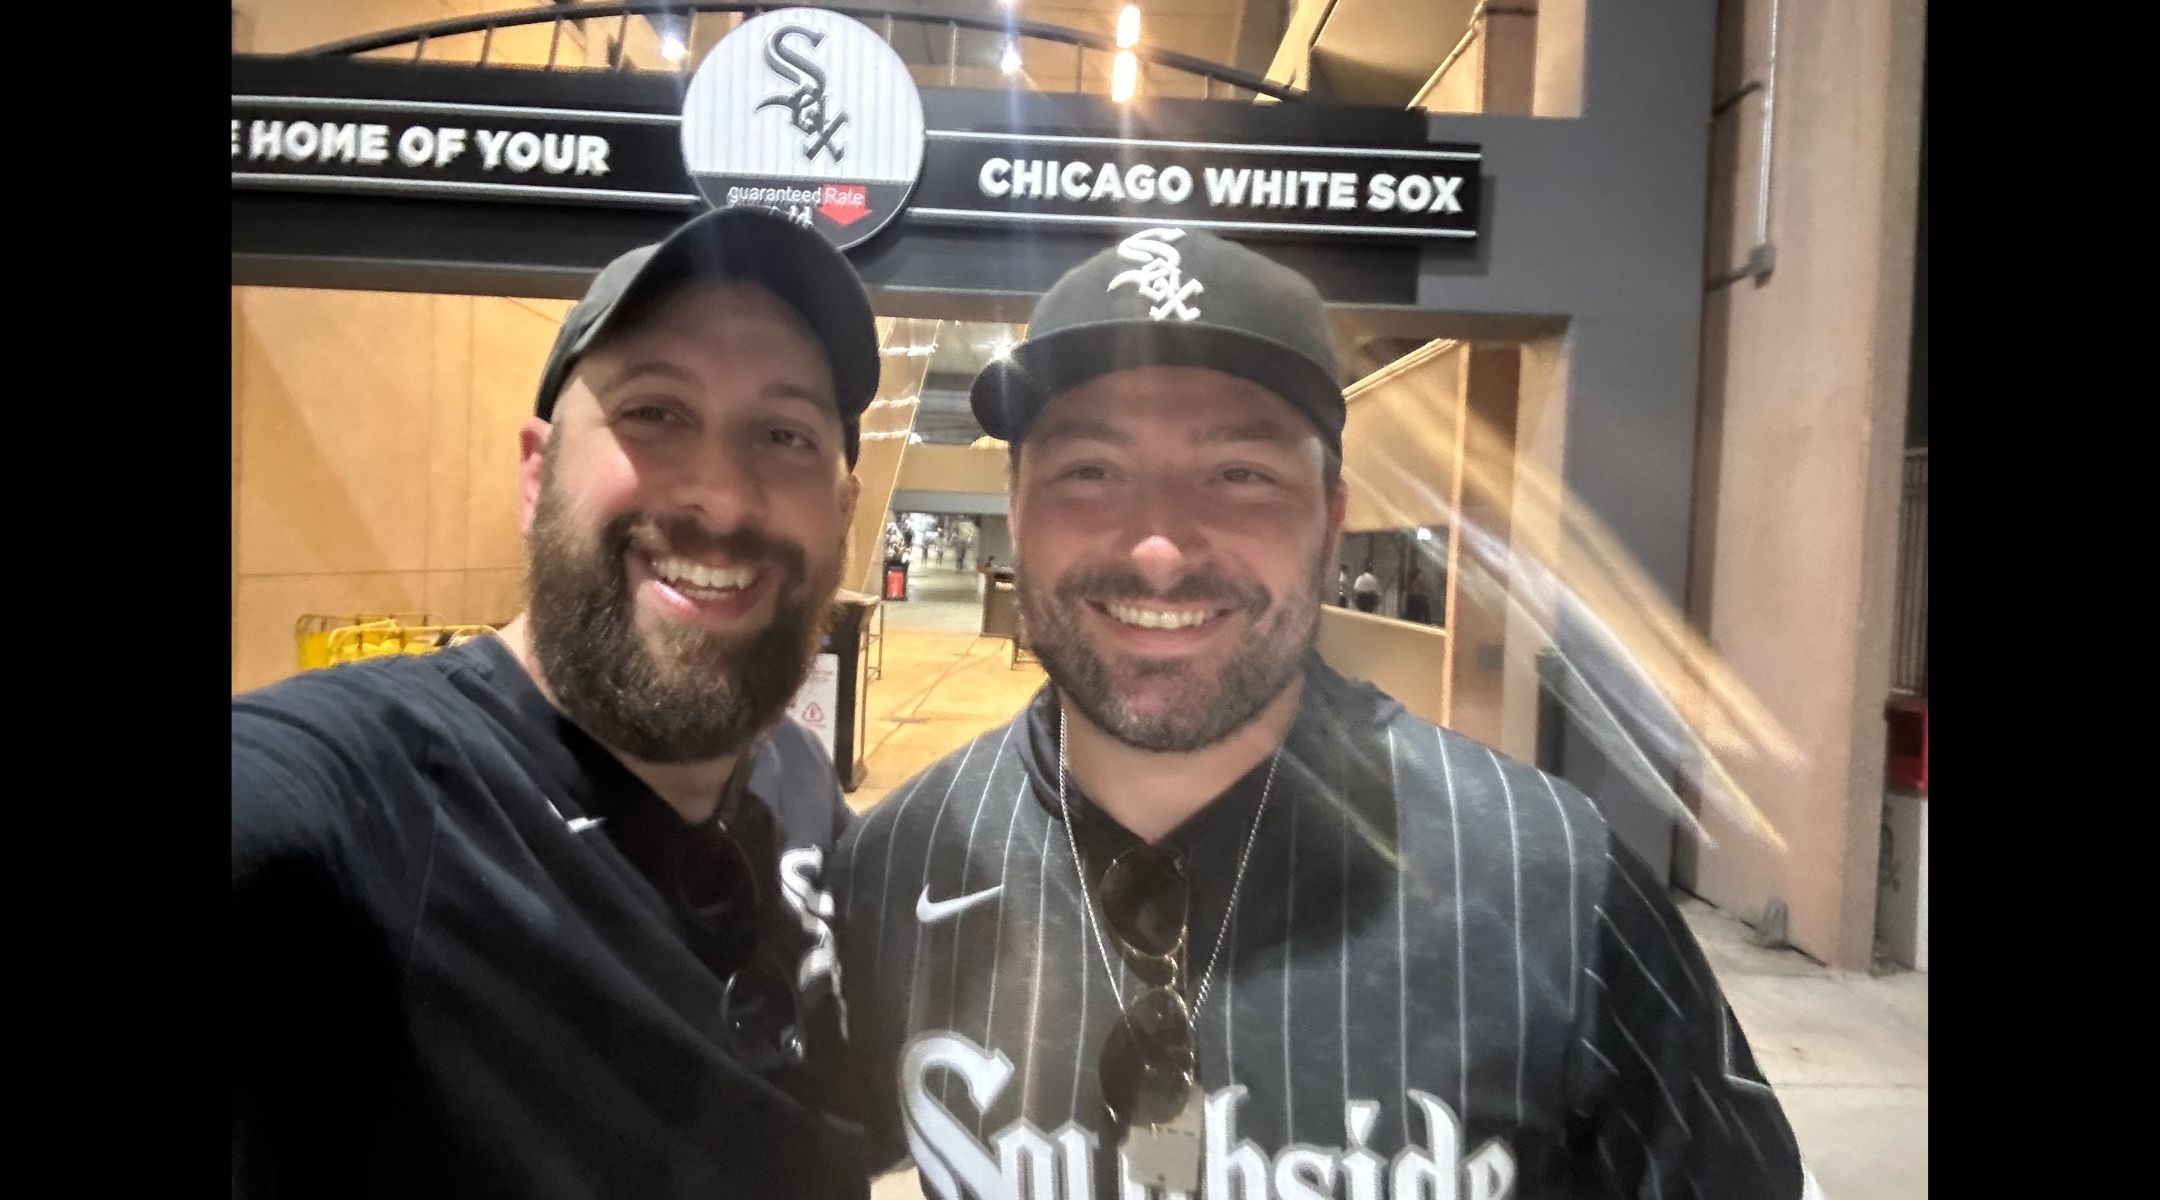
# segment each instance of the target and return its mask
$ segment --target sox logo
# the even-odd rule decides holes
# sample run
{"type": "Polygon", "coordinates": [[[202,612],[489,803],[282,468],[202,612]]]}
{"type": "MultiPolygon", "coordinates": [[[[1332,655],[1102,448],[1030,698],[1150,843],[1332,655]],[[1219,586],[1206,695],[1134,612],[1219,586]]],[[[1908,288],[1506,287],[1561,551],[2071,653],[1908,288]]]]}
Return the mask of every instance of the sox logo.
{"type": "Polygon", "coordinates": [[[845,157],[845,146],[832,140],[850,119],[845,110],[825,122],[828,101],[825,71],[803,50],[790,44],[791,37],[806,40],[812,49],[822,44],[826,35],[800,25],[786,25],[775,32],[765,47],[765,59],[775,75],[797,85],[794,91],[777,93],[757,105],[759,110],[776,106],[789,110],[791,124],[807,136],[802,155],[806,161],[814,160],[823,151],[836,163],[845,157]]]}
{"type": "Polygon", "coordinates": [[[1154,304],[1148,315],[1157,321],[1173,315],[1186,322],[1202,316],[1201,310],[1186,304],[1188,298],[1205,290],[1201,280],[1185,278],[1181,268],[1181,256],[1173,243],[1184,236],[1184,229],[1156,227],[1127,237],[1118,247],[1119,257],[1144,265],[1120,273],[1112,278],[1106,292],[1130,285],[1140,295],[1154,304]]]}

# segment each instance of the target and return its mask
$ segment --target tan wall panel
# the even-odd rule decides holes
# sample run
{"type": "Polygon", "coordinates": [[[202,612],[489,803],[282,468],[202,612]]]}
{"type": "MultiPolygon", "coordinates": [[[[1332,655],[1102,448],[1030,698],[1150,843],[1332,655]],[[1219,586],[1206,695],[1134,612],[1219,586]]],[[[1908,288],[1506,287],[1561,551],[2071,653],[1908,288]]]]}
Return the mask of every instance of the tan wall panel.
{"type": "Polygon", "coordinates": [[[241,438],[242,353],[243,339],[240,288],[230,290],[231,304],[231,493],[230,556],[231,590],[229,601],[233,615],[232,667],[237,667],[237,611],[239,584],[238,563],[240,520],[241,438]]]}
{"type": "Polygon", "coordinates": [[[1483,101],[1481,80],[1485,55],[1485,39],[1480,29],[1480,36],[1474,38],[1425,96],[1423,102],[1415,106],[1433,112],[1456,113],[1481,112],[1483,101]]]}
{"type": "Polygon", "coordinates": [[[470,572],[459,570],[439,570],[424,573],[421,582],[424,609],[444,624],[460,624],[471,620],[468,587],[470,572]]]}
{"type": "Polygon", "coordinates": [[[560,320],[536,303],[500,298],[476,298],[472,304],[470,461],[466,549],[461,565],[471,569],[517,569],[523,565],[523,546],[518,524],[518,430],[533,412],[539,380],[560,320]]]}
{"type": "Polygon", "coordinates": [[[471,501],[472,343],[473,297],[442,295],[433,298],[433,318],[430,435],[427,464],[429,504],[427,566],[438,569],[465,567],[471,501]]]}
{"type": "MultiPolygon", "coordinates": [[[[1552,483],[1561,478],[1568,398],[1570,394],[1568,348],[1564,334],[1529,341],[1523,345],[1515,440],[1516,449],[1514,502],[1510,505],[1510,540],[1520,554],[1535,562],[1555,563],[1560,541],[1560,513],[1547,499],[1552,483]]],[[[1511,579],[1502,685],[1501,739],[1496,748],[1522,762],[1535,762],[1539,693],[1535,654],[1546,642],[1552,617],[1541,589],[1528,579],[1511,579]]]]}
{"type": "Polygon", "coordinates": [[[522,567],[512,570],[474,570],[466,573],[465,609],[460,614],[444,614],[465,622],[496,624],[503,623],[522,612],[525,606],[524,571],[522,567]]]}
{"type": "MultiPolygon", "coordinates": [[[[1895,572],[1895,533],[1910,327],[1923,6],[1916,1],[1832,0],[1785,10],[1782,21],[1770,216],[1778,266],[1760,286],[1746,281],[1713,293],[1705,306],[1704,415],[1689,606],[1719,654],[1809,758],[1797,765],[1760,757],[1734,764],[1738,784],[1788,843],[1781,852],[1725,809],[1706,803],[1700,818],[1715,847],[1677,859],[1684,882],[1721,907],[1753,919],[1772,898],[1787,904],[1791,942],[1833,966],[1865,967],[1871,952],[1895,572]]],[[[1723,79],[1750,75],[1756,29],[1764,27],[1768,1],[1727,5],[1723,79]]],[[[1727,223],[1753,220],[1754,183],[1748,120],[1742,119],[1730,166],[1716,166],[1734,184],[1727,223]]],[[[1735,235],[1732,254],[1744,254],[1747,237],[1735,235]]]]}
{"type": "Polygon", "coordinates": [[[940,492],[1004,494],[1007,488],[1006,454],[1002,449],[930,444],[912,445],[906,454],[895,487],[899,490],[940,492]]]}
{"type": "Polygon", "coordinates": [[[1447,525],[1461,405],[1460,346],[1435,353],[1368,386],[1352,389],[1344,437],[1344,476],[1350,492],[1345,530],[1355,532],[1447,525]]]}
{"type": "Polygon", "coordinates": [[[1584,84],[1584,30],[1588,0],[1539,0],[1535,22],[1535,76],[1532,105],[1533,114],[1542,117],[1575,117],[1581,115],[1584,84]]]}
{"type": "Polygon", "coordinates": [[[428,563],[428,475],[409,466],[427,461],[430,430],[432,307],[430,296],[247,288],[239,301],[243,312],[241,438],[245,469],[240,479],[238,571],[243,575],[424,569],[428,563]]]}
{"type": "Polygon", "coordinates": [[[1322,608],[1318,648],[1325,662],[1350,678],[1366,680],[1398,700],[1413,714],[1439,725],[1447,725],[1446,634],[1443,630],[1331,606],[1322,608]]]}

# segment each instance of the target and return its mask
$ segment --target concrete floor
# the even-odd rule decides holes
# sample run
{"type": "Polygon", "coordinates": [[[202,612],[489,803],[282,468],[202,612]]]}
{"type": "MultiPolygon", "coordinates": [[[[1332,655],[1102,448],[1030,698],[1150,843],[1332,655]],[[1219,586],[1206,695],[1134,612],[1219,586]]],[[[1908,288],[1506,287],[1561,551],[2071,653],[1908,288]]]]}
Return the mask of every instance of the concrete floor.
{"type": "MultiPolygon", "coordinates": [[[[1774,1085],[1827,1200],[1916,1200],[1928,1194],[1928,976],[1909,972],[1878,977],[1829,970],[1794,951],[1756,948],[1742,922],[1682,893],[1675,898],[1713,966],[1762,1067],[1774,1085]]],[[[864,783],[848,799],[865,809],[934,760],[1015,713],[1045,680],[1039,666],[1012,663],[1009,642],[977,636],[981,607],[974,574],[930,561],[911,568],[911,600],[886,605],[882,676],[870,685],[864,783]]],[[[921,1194],[912,1169],[889,1176],[874,1188],[874,1200],[919,1200],[921,1194]]]]}

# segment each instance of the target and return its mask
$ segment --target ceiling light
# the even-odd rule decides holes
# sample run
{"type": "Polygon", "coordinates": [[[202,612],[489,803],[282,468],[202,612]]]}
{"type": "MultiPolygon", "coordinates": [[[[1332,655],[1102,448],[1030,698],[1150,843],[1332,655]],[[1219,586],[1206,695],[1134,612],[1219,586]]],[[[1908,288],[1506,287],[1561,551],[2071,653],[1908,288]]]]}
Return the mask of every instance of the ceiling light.
{"type": "Polygon", "coordinates": [[[1119,15],[1116,28],[1116,39],[1118,47],[1122,49],[1130,49],[1138,43],[1141,15],[1138,5],[1126,4],[1119,15]]]}
{"type": "Polygon", "coordinates": [[[1131,50],[1122,50],[1117,53],[1114,64],[1112,86],[1112,97],[1115,102],[1128,102],[1134,94],[1136,79],[1136,58],[1131,50]]]}

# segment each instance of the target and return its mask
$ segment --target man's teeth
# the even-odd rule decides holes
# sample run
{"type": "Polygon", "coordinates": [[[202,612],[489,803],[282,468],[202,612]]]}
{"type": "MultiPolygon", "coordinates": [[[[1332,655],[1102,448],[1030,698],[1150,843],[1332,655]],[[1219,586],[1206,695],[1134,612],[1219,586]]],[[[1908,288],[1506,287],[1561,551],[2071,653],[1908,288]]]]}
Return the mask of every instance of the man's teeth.
{"type": "Polygon", "coordinates": [[[1215,613],[1209,610],[1167,610],[1143,608],[1122,604],[1113,603],[1104,605],[1108,612],[1122,623],[1150,629],[1179,629],[1194,626],[1213,618],[1215,613]]]}
{"type": "Polygon", "coordinates": [[[678,558],[655,558],[653,562],[655,573],[668,584],[711,590],[733,590],[748,586],[756,576],[756,568],[751,566],[713,567],[678,558]]]}

